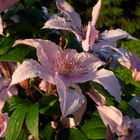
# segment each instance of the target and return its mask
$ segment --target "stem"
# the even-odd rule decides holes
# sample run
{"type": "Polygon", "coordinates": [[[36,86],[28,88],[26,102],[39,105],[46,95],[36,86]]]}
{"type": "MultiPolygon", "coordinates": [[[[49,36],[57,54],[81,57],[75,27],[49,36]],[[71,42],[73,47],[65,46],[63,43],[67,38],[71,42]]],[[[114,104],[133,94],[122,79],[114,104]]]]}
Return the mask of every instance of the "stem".
{"type": "Polygon", "coordinates": [[[40,90],[34,85],[33,87],[40,93],[41,93],[42,96],[45,96],[43,92],[40,90]]]}

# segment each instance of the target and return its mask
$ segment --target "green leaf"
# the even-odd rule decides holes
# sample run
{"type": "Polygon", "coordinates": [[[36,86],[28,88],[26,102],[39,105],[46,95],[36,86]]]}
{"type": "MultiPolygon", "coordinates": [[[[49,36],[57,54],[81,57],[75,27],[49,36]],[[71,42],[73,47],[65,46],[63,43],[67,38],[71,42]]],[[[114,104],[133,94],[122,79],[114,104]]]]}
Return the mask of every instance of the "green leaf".
{"type": "Polygon", "coordinates": [[[21,130],[18,136],[17,140],[27,140],[28,136],[24,130],[21,130]]]}
{"type": "Polygon", "coordinates": [[[50,122],[48,125],[47,123],[47,125],[43,130],[42,129],[40,133],[43,138],[49,140],[54,140],[55,138],[54,139],[55,135],[55,131],[52,129],[51,124],[50,122]],[[47,132],[47,133],[46,134],[46,132],[47,132]]]}
{"type": "Polygon", "coordinates": [[[4,140],[17,140],[17,138],[19,134],[23,124],[26,113],[28,110],[28,106],[26,105],[19,105],[14,111],[12,115],[11,115],[9,120],[8,123],[6,131],[6,139],[4,140]]]}
{"type": "Polygon", "coordinates": [[[52,115],[61,115],[60,107],[59,104],[58,99],[54,96],[47,96],[43,97],[40,101],[40,107],[39,111],[41,114],[52,115]]]}
{"type": "Polygon", "coordinates": [[[39,129],[38,131],[39,127],[38,129],[39,125],[38,127],[39,119],[39,105],[37,104],[32,104],[29,109],[26,115],[26,124],[28,129],[33,136],[34,136],[35,140],[39,140],[39,129]]]}
{"type": "Polygon", "coordinates": [[[94,139],[92,140],[99,139],[105,139],[105,135],[106,131],[105,127],[102,121],[99,116],[95,116],[95,114],[92,119],[85,121],[83,125],[81,126],[81,130],[85,133],[89,140],[90,139],[94,139]]]}
{"type": "Polygon", "coordinates": [[[139,115],[128,105],[126,101],[121,101],[118,107],[119,109],[123,111],[124,114],[132,118],[139,117],[139,115]]]}
{"type": "Polygon", "coordinates": [[[84,133],[81,133],[83,132],[76,128],[72,128],[70,129],[63,129],[58,133],[57,140],[88,140],[88,139],[84,133]]]}
{"type": "Polygon", "coordinates": [[[7,101],[6,100],[5,104],[3,108],[3,111],[4,113],[12,110],[16,108],[18,108],[19,105],[25,105],[25,106],[30,104],[31,102],[29,100],[21,98],[17,96],[11,96],[13,97],[9,97],[7,101]]]}
{"type": "Polygon", "coordinates": [[[12,46],[14,42],[14,39],[10,36],[5,37],[1,42],[0,45],[0,55],[6,54],[8,51],[12,46]]]}
{"type": "Polygon", "coordinates": [[[24,45],[16,45],[18,46],[14,47],[7,52],[6,54],[0,55],[0,61],[6,61],[17,62],[21,62],[27,58],[35,57],[36,52],[34,51],[36,51],[35,48],[24,45]]]}

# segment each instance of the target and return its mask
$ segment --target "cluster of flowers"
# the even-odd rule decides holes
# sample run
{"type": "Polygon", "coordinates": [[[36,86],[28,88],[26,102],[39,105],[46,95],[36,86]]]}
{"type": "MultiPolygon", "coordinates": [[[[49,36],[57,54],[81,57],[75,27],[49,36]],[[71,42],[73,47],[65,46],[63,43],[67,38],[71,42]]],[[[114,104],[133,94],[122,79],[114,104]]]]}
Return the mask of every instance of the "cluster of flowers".
{"type": "MultiPolygon", "coordinates": [[[[119,140],[133,140],[140,135],[140,119],[131,119],[127,116],[123,116],[122,112],[114,106],[107,106],[105,97],[95,90],[89,87],[86,93],[82,93],[82,91],[79,86],[79,83],[84,83],[88,81],[93,81],[100,84],[107,90],[110,95],[114,97],[117,102],[121,102],[121,88],[118,80],[113,72],[104,68],[108,63],[112,64],[117,61],[121,65],[131,70],[132,72],[132,76],[136,81],[140,81],[140,67],[139,69],[140,63],[137,54],[132,54],[121,48],[118,48],[116,44],[117,41],[123,38],[133,39],[137,40],[128,33],[120,29],[105,31],[100,33],[96,28],[96,23],[99,16],[102,1],[98,0],[97,4],[93,7],[92,14],[92,20],[88,22],[87,26],[83,26],[79,15],[70,4],[63,0],[56,0],[56,5],[59,10],[63,13],[52,17],[44,23],[43,29],[49,28],[52,29],[56,29],[70,31],[75,34],[76,37],[83,50],[82,52],[77,52],[76,49],[70,49],[60,46],[56,45],[55,43],[48,40],[38,39],[32,39],[16,40],[13,47],[20,43],[24,44],[29,45],[36,48],[38,60],[30,59],[26,60],[21,64],[17,66],[13,65],[10,63],[0,62],[1,75],[0,80],[0,136],[3,137],[5,133],[8,119],[8,113],[2,113],[2,109],[6,100],[10,96],[14,95],[18,95],[18,91],[15,87],[15,85],[30,78],[37,77],[43,79],[39,85],[41,91],[48,92],[50,84],[55,90],[55,96],[59,97],[60,106],[62,114],[60,120],[61,121],[67,118],[69,119],[71,118],[66,117],[71,114],[74,116],[70,127],[73,127],[79,124],[86,109],[87,105],[87,100],[85,94],[89,95],[93,100],[96,104],[96,106],[102,120],[110,133],[115,133],[118,137],[119,140]],[[111,56],[113,58],[111,62],[107,62],[111,56]]],[[[3,34],[2,19],[0,22],[0,33],[3,34]]],[[[6,7],[2,6],[3,10],[0,6],[0,11],[3,11],[6,7]]],[[[14,1],[11,5],[17,2],[18,1],[14,1]]]]}

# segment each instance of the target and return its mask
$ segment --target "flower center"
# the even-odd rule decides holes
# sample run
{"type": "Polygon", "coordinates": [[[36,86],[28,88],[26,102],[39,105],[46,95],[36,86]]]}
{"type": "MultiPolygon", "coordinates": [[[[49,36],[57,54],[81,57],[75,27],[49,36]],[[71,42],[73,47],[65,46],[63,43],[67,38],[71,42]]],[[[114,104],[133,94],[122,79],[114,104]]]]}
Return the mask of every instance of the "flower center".
{"type": "Polygon", "coordinates": [[[59,74],[64,75],[70,75],[78,73],[83,74],[87,73],[86,72],[86,68],[79,59],[72,57],[71,57],[67,54],[65,55],[59,55],[55,60],[55,72],[56,70],[59,74]]]}

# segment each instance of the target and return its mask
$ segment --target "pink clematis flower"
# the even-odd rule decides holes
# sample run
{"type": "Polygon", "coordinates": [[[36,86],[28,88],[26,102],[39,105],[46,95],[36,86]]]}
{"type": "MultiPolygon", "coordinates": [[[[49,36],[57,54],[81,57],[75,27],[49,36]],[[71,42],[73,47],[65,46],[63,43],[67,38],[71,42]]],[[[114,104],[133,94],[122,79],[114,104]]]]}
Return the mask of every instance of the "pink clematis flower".
{"type": "Polygon", "coordinates": [[[19,1],[20,0],[1,0],[0,3],[0,13],[4,11],[5,10],[19,1]]]}
{"type": "Polygon", "coordinates": [[[132,72],[132,76],[135,81],[140,81],[140,62],[136,53],[130,54],[132,53],[126,52],[125,53],[121,53],[121,55],[118,59],[118,60],[120,64],[128,69],[130,69],[132,72]]]}
{"type": "Polygon", "coordinates": [[[99,70],[97,70],[102,64],[103,66],[103,62],[101,61],[93,55],[84,52],[80,53],[73,49],[67,49],[63,50],[53,42],[47,40],[35,39],[31,39],[29,42],[30,44],[31,40],[37,49],[37,53],[39,64],[36,60],[30,59],[25,61],[17,68],[13,74],[12,79],[11,85],[16,84],[26,79],[37,76],[55,85],[56,85],[58,94],[59,95],[60,105],[62,113],[62,117],[63,119],[66,115],[71,114],[75,112],[86,102],[81,90],[78,85],[75,84],[77,83],[82,83],[87,81],[92,80],[99,83],[103,85],[106,90],[119,101],[121,100],[120,93],[120,87],[118,81],[114,75],[113,72],[103,69],[99,70]]]}
{"type": "Polygon", "coordinates": [[[56,16],[56,17],[49,20],[45,23],[43,28],[59,29],[72,31],[76,36],[79,41],[82,41],[82,46],[84,50],[84,51],[88,51],[88,50],[92,49],[94,43],[96,38],[97,38],[98,32],[95,28],[95,25],[97,21],[99,14],[101,6],[101,0],[98,0],[97,4],[93,7],[92,14],[92,20],[88,22],[88,24],[86,28],[82,26],[81,21],[81,19],[79,15],[74,9],[71,5],[64,0],[56,0],[56,4],[58,9],[64,14],[64,17],[62,17],[56,16]]]}
{"type": "Polygon", "coordinates": [[[116,133],[118,137],[118,140],[138,140],[140,137],[140,119],[131,119],[127,116],[123,116],[120,110],[112,106],[108,106],[102,105],[101,106],[97,106],[97,108],[101,117],[102,120],[106,127],[109,125],[109,126],[111,129],[112,133],[116,133]]]}
{"type": "Polygon", "coordinates": [[[81,41],[83,50],[86,51],[92,50],[95,52],[100,54],[100,55],[105,57],[109,55],[110,57],[112,54],[112,50],[108,48],[111,47],[109,46],[116,47],[116,42],[121,39],[125,38],[132,39],[136,40],[136,38],[132,37],[130,34],[125,31],[121,29],[116,29],[107,31],[106,29],[104,32],[99,33],[99,32],[95,27],[97,20],[99,16],[100,11],[102,2],[102,0],[98,0],[97,4],[93,7],[92,14],[92,20],[88,22],[88,24],[86,27],[86,28],[82,26],[80,17],[78,13],[76,12],[75,11],[73,7],[64,0],[56,0],[56,4],[58,9],[64,14],[64,17],[56,16],[53,18],[52,18],[46,22],[45,23],[43,27],[44,28],[56,29],[67,30],[73,32],[76,36],[79,42],[80,41],[81,41]]]}
{"type": "Polygon", "coordinates": [[[4,79],[1,75],[0,80],[0,137],[4,137],[5,135],[7,124],[9,118],[7,113],[2,113],[2,109],[6,100],[10,97],[9,96],[15,95],[17,94],[17,90],[13,87],[9,92],[8,87],[10,83],[10,79],[4,79]]]}

